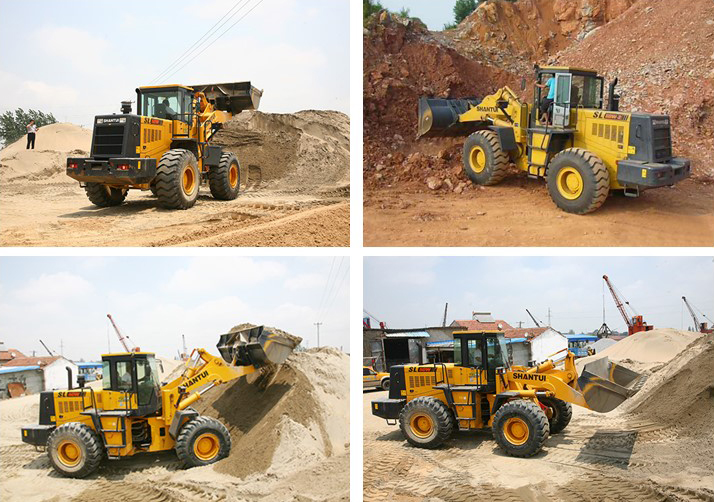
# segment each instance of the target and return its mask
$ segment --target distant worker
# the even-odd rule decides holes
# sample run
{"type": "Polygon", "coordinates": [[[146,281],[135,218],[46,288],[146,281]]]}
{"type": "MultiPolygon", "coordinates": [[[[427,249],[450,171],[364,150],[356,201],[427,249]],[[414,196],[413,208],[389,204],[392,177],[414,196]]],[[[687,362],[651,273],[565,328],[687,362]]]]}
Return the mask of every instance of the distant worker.
{"type": "Polygon", "coordinates": [[[34,150],[37,128],[34,120],[31,120],[29,124],[26,126],[27,132],[27,144],[26,149],[30,149],[30,145],[34,150]]]}
{"type": "Polygon", "coordinates": [[[535,83],[536,87],[538,87],[542,89],[547,87],[548,89],[547,97],[541,101],[540,109],[541,117],[541,122],[546,125],[549,123],[549,110],[554,101],[555,93],[555,77],[550,77],[545,84],[541,84],[535,83]]]}

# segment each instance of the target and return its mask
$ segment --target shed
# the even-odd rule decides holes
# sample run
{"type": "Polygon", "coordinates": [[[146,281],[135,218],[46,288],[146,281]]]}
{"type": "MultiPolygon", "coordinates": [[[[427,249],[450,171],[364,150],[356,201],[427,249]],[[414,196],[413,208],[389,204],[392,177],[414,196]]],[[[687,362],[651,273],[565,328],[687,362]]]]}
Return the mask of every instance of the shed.
{"type": "Polygon", "coordinates": [[[42,390],[67,389],[71,377],[72,387],[76,386],[76,378],[79,373],[79,369],[76,364],[60,356],[53,356],[51,357],[31,357],[17,358],[7,363],[3,368],[11,367],[32,366],[39,366],[43,374],[43,386],[42,390]]]}
{"type": "Polygon", "coordinates": [[[43,373],[40,367],[36,365],[34,366],[22,366],[0,367],[0,398],[4,399],[10,397],[18,397],[22,395],[37,393],[43,390],[43,373]]]}

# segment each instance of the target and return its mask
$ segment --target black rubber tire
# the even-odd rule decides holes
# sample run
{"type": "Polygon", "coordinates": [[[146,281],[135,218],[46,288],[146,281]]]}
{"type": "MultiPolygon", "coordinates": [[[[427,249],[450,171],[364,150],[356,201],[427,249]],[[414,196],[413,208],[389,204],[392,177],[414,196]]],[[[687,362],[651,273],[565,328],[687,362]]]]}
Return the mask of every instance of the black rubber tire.
{"type": "Polygon", "coordinates": [[[198,197],[201,180],[201,175],[198,169],[196,157],[192,152],[184,149],[172,149],[165,153],[160,160],[157,170],[155,185],[159,204],[168,209],[188,209],[194,205],[198,197]],[[190,169],[193,173],[194,182],[190,191],[186,192],[184,188],[183,177],[185,169],[190,169]]]}
{"type": "Polygon", "coordinates": [[[95,205],[101,207],[108,207],[117,206],[123,203],[126,198],[128,191],[115,188],[111,188],[101,183],[88,182],[85,187],[85,191],[89,200],[95,205]]]}
{"type": "Polygon", "coordinates": [[[557,154],[549,164],[546,176],[548,188],[551,198],[560,209],[573,214],[586,214],[596,210],[604,203],[608,196],[610,188],[610,177],[609,172],[600,158],[588,151],[580,148],[568,148],[557,154]],[[582,191],[578,197],[571,200],[562,195],[558,189],[557,175],[561,170],[571,167],[579,172],[583,185],[582,191]]]}
{"type": "Polygon", "coordinates": [[[75,478],[83,478],[96,471],[104,455],[103,444],[98,434],[87,425],[79,423],[66,423],[55,429],[50,435],[47,442],[47,451],[50,462],[55,470],[63,476],[75,478]],[[64,440],[70,440],[81,450],[80,458],[76,466],[68,466],[60,461],[57,449],[64,440]]]}
{"type": "Polygon", "coordinates": [[[400,428],[406,440],[411,444],[415,446],[429,449],[433,449],[438,447],[451,436],[454,426],[454,420],[453,415],[447,405],[438,399],[430,397],[419,397],[406,404],[402,409],[399,416],[400,428]],[[412,416],[417,413],[423,414],[429,416],[432,422],[432,433],[427,437],[420,438],[412,432],[410,424],[412,416]]]}
{"type": "Polygon", "coordinates": [[[535,402],[517,399],[506,403],[498,409],[493,418],[492,427],[493,436],[498,445],[509,455],[517,457],[531,457],[540,451],[550,432],[548,420],[544,411],[535,402]],[[506,439],[503,429],[509,418],[519,418],[527,424],[528,430],[528,436],[523,444],[515,444],[506,439]]]}
{"type": "Polygon", "coordinates": [[[218,200],[233,200],[238,197],[240,186],[240,165],[236,156],[230,152],[223,152],[218,166],[210,167],[208,175],[210,191],[213,197],[218,200]],[[230,176],[230,171],[233,164],[237,170],[237,179],[234,187],[231,185],[230,176]]]}
{"type": "Polygon", "coordinates": [[[152,194],[152,196],[156,197],[158,196],[156,187],[155,185],[151,185],[150,188],[150,190],[152,194]]]}
{"type": "Polygon", "coordinates": [[[386,391],[388,391],[390,387],[390,380],[387,376],[387,378],[384,378],[381,382],[381,388],[386,391]]]}
{"type": "Polygon", "coordinates": [[[502,150],[497,134],[489,129],[472,133],[466,140],[464,144],[462,160],[465,174],[476,184],[489,186],[497,184],[506,176],[509,163],[509,157],[507,153],[502,150]],[[471,166],[471,155],[472,151],[475,147],[479,147],[483,150],[485,157],[485,166],[483,170],[479,172],[475,171],[471,166]]]}
{"type": "Polygon", "coordinates": [[[214,418],[203,416],[199,416],[185,424],[181,429],[177,438],[175,446],[175,450],[179,459],[185,467],[193,467],[212,464],[225,457],[230,453],[231,445],[231,437],[226,427],[220,422],[214,418]],[[196,456],[193,446],[195,441],[204,433],[212,433],[218,438],[219,444],[219,451],[215,456],[209,460],[204,460],[196,456]]]}
{"type": "Polygon", "coordinates": [[[564,430],[572,419],[572,404],[556,398],[538,398],[541,404],[551,409],[552,415],[548,420],[551,434],[556,434],[564,430]]]}

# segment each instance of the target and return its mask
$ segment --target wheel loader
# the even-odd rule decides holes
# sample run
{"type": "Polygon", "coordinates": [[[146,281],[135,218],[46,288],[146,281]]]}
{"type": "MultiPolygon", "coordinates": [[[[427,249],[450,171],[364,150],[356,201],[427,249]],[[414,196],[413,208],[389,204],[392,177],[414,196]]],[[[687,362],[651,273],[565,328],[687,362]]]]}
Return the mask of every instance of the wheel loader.
{"type": "MultiPolygon", "coordinates": [[[[610,192],[618,192],[630,197],[638,197],[643,190],[672,185],[690,176],[690,160],[672,156],[670,120],[666,115],[626,112],[619,111],[619,95],[615,94],[616,78],[610,83],[608,103],[604,106],[603,96],[604,78],[592,70],[557,66],[536,67],[533,104],[525,103],[507,86],[484,98],[450,99],[420,98],[418,109],[418,137],[441,136],[464,136],[463,161],[465,173],[474,184],[495,185],[505,178],[510,162],[533,178],[546,180],[549,193],[556,206],[569,213],[586,214],[596,210],[604,203],[610,192]],[[555,96],[551,104],[542,92],[543,82],[554,78],[555,96]],[[547,112],[547,122],[542,120],[547,112]]],[[[525,91],[525,78],[520,87],[525,91]]]]}
{"type": "Polygon", "coordinates": [[[467,431],[490,428],[497,444],[507,454],[518,457],[529,457],[538,453],[549,435],[561,432],[572,419],[572,403],[599,412],[611,411],[636,392],[641,378],[639,374],[601,358],[585,365],[581,374],[576,370],[574,354],[565,349],[551,356],[559,356],[557,360],[549,359],[535,367],[509,366],[507,347],[503,332],[491,331],[463,331],[454,333],[454,363],[416,364],[391,366],[389,396],[371,402],[372,413],[392,424],[398,424],[406,440],[414,446],[432,449],[438,447],[457,430],[467,431]]]}
{"type": "Polygon", "coordinates": [[[101,207],[117,206],[123,203],[130,189],[150,190],[157,198],[160,205],[169,209],[188,209],[196,203],[201,183],[207,183],[214,198],[220,200],[233,200],[239,195],[241,171],[239,162],[234,154],[210,144],[212,138],[230,118],[244,110],[258,109],[262,93],[248,82],[184,86],[180,85],[147,86],[136,88],[137,113],[133,115],[131,101],[122,102],[121,114],[95,116],[90,158],[71,157],[67,159],[66,174],[81,183],[91,203],[101,207]]]}
{"type": "Polygon", "coordinates": [[[68,390],[46,391],[40,394],[39,425],[23,426],[21,433],[23,442],[45,449],[55,470],[62,475],[75,478],[85,478],[98,468],[103,458],[118,459],[142,453],[174,450],[183,465],[189,467],[211,464],[227,456],[232,445],[228,429],[219,420],[201,415],[191,407],[205,392],[216,386],[258,371],[269,376],[293,351],[301,339],[267,331],[261,325],[220,336],[218,347],[223,359],[213,356],[203,349],[194,349],[181,376],[169,382],[160,383],[157,360],[153,353],[137,351],[102,355],[102,387],[100,391],[86,386],[80,376],[78,388],[72,388],[71,381],[68,390]]]}

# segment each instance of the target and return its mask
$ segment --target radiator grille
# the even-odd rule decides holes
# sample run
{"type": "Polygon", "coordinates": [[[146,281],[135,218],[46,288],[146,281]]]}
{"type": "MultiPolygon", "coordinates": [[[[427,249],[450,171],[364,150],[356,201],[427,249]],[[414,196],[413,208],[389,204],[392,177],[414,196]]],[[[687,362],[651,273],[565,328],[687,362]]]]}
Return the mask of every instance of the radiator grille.
{"type": "Polygon", "coordinates": [[[655,161],[666,161],[670,159],[672,155],[671,146],[671,134],[669,125],[665,126],[655,127],[653,131],[654,155],[655,161]]]}
{"type": "Polygon", "coordinates": [[[94,133],[93,152],[95,156],[106,156],[121,155],[123,151],[124,125],[104,125],[102,126],[95,126],[94,133]]]}

